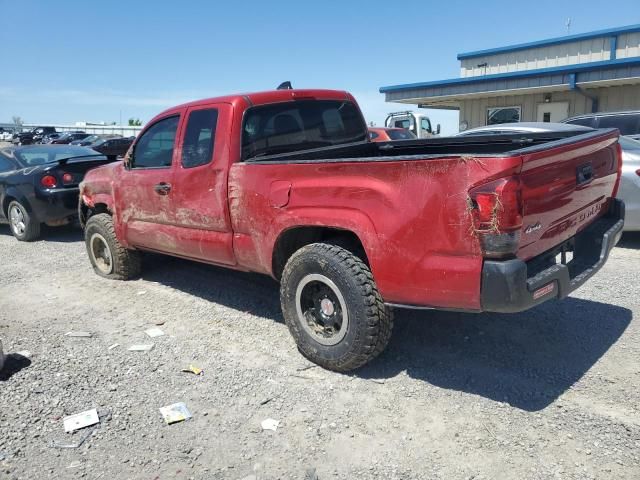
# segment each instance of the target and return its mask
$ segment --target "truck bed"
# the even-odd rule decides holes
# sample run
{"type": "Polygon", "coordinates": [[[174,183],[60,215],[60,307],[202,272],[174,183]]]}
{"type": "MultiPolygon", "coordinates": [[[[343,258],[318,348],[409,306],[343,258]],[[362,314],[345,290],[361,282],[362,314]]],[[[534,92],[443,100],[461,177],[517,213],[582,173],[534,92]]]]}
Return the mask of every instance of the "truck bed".
{"type": "Polygon", "coordinates": [[[571,144],[579,141],[598,137],[604,134],[616,132],[616,129],[603,129],[585,133],[580,131],[572,132],[553,132],[495,135],[481,135],[381,142],[362,142],[337,146],[325,147],[303,151],[258,157],[248,160],[247,163],[282,162],[299,163],[309,161],[333,162],[338,161],[392,161],[443,157],[453,155],[457,156],[464,155],[483,157],[504,157],[539,151],[571,144]]]}

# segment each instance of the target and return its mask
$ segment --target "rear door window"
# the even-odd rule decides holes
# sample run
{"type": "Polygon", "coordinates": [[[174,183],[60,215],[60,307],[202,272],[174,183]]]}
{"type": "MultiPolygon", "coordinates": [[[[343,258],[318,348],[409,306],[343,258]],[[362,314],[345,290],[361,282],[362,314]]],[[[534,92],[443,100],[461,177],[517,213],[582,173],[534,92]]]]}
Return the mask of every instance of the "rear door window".
{"type": "Polygon", "coordinates": [[[636,135],[640,130],[640,115],[636,114],[627,114],[623,115],[612,115],[602,116],[598,118],[598,128],[615,128],[619,129],[621,135],[636,135]]]}
{"type": "Polygon", "coordinates": [[[294,101],[253,107],[246,111],[243,123],[242,144],[242,156],[243,160],[310,149],[362,141],[367,139],[367,128],[359,111],[352,102],[331,100],[298,100],[294,101]]]}
{"type": "Polygon", "coordinates": [[[182,150],[182,166],[185,168],[190,168],[207,164],[212,160],[218,113],[218,109],[193,110],[189,115],[186,131],[184,138],[182,150]]]}

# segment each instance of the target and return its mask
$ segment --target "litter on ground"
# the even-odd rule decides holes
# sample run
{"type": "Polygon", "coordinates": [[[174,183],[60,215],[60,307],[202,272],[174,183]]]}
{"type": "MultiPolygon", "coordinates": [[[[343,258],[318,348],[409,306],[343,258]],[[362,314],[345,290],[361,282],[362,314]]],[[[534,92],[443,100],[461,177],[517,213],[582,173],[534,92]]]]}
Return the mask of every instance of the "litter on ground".
{"type": "Polygon", "coordinates": [[[179,402],[168,406],[162,407],[159,409],[166,423],[169,425],[187,420],[193,417],[184,402],[179,402]]]}
{"type": "Polygon", "coordinates": [[[85,338],[89,338],[93,336],[94,335],[90,332],[84,331],[70,331],[65,334],[65,336],[72,337],[85,338]]]}
{"type": "Polygon", "coordinates": [[[159,328],[154,327],[145,331],[145,332],[149,337],[153,338],[161,336],[163,336],[166,334],[159,328]]]}
{"type": "Polygon", "coordinates": [[[65,432],[69,432],[77,430],[98,423],[99,419],[97,409],[93,409],[65,417],[63,420],[65,432]]]}
{"type": "Polygon", "coordinates": [[[262,421],[261,424],[263,430],[271,430],[276,431],[278,427],[280,422],[274,419],[269,418],[262,421]]]}
{"type": "Polygon", "coordinates": [[[183,372],[192,373],[196,375],[201,375],[203,372],[204,371],[200,368],[199,368],[192,364],[191,364],[186,368],[181,371],[183,372]]]}
{"type": "Polygon", "coordinates": [[[128,348],[129,351],[149,351],[153,349],[154,345],[155,344],[135,344],[137,345],[133,345],[128,348]]]}

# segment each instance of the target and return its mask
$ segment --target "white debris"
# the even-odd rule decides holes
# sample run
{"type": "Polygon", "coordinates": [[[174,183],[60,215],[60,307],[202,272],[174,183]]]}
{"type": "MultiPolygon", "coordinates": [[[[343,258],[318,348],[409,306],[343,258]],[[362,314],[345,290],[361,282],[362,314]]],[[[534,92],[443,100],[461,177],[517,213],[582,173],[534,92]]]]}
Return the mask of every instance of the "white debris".
{"type": "Polygon", "coordinates": [[[99,421],[97,410],[96,408],[76,414],[65,417],[63,420],[65,432],[69,432],[73,431],[92,425],[97,424],[99,421]]]}
{"type": "Polygon", "coordinates": [[[153,349],[154,345],[155,344],[135,344],[137,345],[133,345],[128,348],[129,351],[149,351],[153,349]]]}
{"type": "Polygon", "coordinates": [[[153,338],[161,336],[163,336],[166,334],[160,328],[154,327],[145,331],[145,332],[149,337],[153,338]]]}
{"type": "Polygon", "coordinates": [[[261,424],[263,430],[271,430],[276,431],[278,427],[280,422],[274,419],[269,418],[262,421],[261,424]]]}

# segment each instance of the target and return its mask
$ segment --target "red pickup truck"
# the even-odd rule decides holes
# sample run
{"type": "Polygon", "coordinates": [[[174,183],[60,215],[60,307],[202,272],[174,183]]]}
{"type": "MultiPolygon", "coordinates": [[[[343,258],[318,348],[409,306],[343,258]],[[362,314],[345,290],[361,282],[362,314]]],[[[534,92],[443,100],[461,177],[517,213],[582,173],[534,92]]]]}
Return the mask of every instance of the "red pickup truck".
{"type": "Polygon", "coordinates": [[[361,366],[383,351],[392,333],[392,307],[502,312],[522,311],[550,299],[563,298],[593,275],[603,264],[621,236],[625,206],[614,198],[619,183],[621,164],[617,130],[458,137],[375,143],[369,140],[366,123],[353,97],[348,92],[323,90],[280,90],[208,99],[173,107],[150,120],[122,161],[91,170],[81,185],[80,208],[89,258],[98,275],[125,280],[139,273],[141,251],[158,252],[234,269],[265,273],[280,281],[283,316],[302,354],[323,367],[344,372],[361,366]]]}

